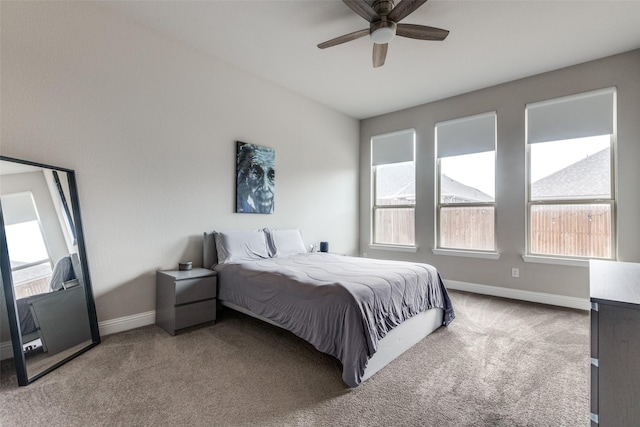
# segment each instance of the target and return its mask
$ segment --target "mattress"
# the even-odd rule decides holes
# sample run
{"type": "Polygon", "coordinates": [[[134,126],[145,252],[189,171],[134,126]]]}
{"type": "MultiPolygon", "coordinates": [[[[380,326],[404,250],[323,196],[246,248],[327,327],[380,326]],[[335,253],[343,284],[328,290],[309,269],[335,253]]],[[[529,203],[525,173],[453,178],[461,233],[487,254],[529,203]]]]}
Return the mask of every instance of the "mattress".
{"type": "Polygon", "coordinates": [[[343,364],[343,380],[349,387],[356,387],[361,383],[368,361],[377,351],[379,342],[394,328],[415,315],[430,309],[438,308],[444,311],[443,324],[448,325],[455,317],[448,294],[436,269],[428,264],[351,257],[326,253],[310,253],[238,263],[220,264],[213,267],[218,273],[218,296],[220,300],[228,301],[274,322],[309,342],[318,350],[338,358],[343,364]]]}

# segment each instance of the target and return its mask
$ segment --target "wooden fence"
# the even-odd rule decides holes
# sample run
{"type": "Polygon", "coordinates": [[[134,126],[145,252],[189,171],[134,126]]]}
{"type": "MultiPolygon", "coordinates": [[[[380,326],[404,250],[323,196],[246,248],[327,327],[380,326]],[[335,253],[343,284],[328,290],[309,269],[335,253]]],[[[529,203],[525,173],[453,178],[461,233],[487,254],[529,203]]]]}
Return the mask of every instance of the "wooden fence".
{"type": "Polygon", "coordinates": [[[538,254],[564,255],[586,257],[607,258],[611,257],[611,211],[609,205],[536,205],[532,206],[531,221],[532,234],[531,239],[531,253],[538,254]]]}
{"type": "Polygon", "coordinates": [[[495,228],[494,207],[443,207],[440,211],[440,247],[473,250],[495,250],[494,228],[495,228]]]}
{"type": "Polygon", "coordinates": [[[405,208],[389,208],[387,209],[377,209],[375,223],[376,224],[375,231],[374,242],[382,244],[415,245],[415,209],[405,208]]]}
{"type": "MultiPolygon", "coordinates": [[[[607,258],[611,257],[611,213],[609,205],[537,205],[532,207],[531,222],[532,229],[531,238],[531,253],[538,254],[607,258]]],[[[440,210],[440,247],[447,248],[478,250],[494,250],[494,209],[489,207],[447,207],[440,210]]],[[[415,211],[411,209],[380,209],[376,211],[377,224],[374,242],[378,243],[414,245],[415,211]]]]}

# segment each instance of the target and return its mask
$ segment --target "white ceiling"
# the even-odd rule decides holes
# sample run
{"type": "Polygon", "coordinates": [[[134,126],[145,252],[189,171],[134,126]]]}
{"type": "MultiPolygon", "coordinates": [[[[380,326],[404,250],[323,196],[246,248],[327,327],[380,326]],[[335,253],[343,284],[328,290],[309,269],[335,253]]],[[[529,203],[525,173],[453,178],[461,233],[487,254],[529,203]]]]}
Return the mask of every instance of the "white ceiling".
{"type": "Polygon", "coordinates": [[[532,75],[615,54],[640,48],[640,0],[544,1],[430,0],[402,22],[450,29],[449,37],[443,42],[421,41],[398,37],[391,41],[385,65],[375,70],[372,66],[372,41],[367,37],[323,50],[316,48],[317,44],[344,34],[369,27],[368,23],[339,0],[297,0],[211,1],[137,1],[105,2],[108,6],[136,22],[149,27],[352,117],[360,119],[398,110],[532,75]]]}

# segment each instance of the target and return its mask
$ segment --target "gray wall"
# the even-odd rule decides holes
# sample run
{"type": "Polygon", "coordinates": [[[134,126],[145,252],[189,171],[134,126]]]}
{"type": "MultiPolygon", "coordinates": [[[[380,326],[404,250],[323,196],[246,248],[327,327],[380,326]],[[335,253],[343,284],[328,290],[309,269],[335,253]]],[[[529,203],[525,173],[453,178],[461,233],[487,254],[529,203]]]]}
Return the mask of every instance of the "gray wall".
{"type": "Polygon", "coordinates": [[[588,298],[588,268],[528,263],[524,263],[521,257],[525,250],[526,219],[525,176],[525,104],[605,87],[618,86],[617,216],[618,234],[618,260],[623,261],[640,262],[640,223],[637,218],[640,210],[640,167],[640,50],[627,53],[551,72],[362,121],[360,129],[360,250],[370,257],[404,259],[431,263],[439,269],[444,279],[582,298],[588,298]],[[497,231],[499,261],[434,255],[431,250],[434,246],[434,188],[435,184],[434,129],[435,122],[497,110],[497,154],[496,175],[497,231]],[[370,139],[373,135],[415,127],[417,134],[417,179],[416,236],[418,251],[414,253],[383,251],[368,248],[370,231],[370,139]],[[511,267],[520,268],[520,279],[511,278],[511,267]]]}
{"type": "Polygon", "coordinates": [[[202,232],[217,229],[270,227],[275,228],[295,227],[303,230],[306,245],[326,239],[337,252],[358,253],[358,124],[355,120],[127,20],[100,3],[88,2],[1,2],[1,149],[3,155],[69,168],[76,171],[89,263],[100,322],[155,310],[155,269],[176,268],[180,260],[192,260],[196,266],[201,265],[202,232]],[[276,150],[276,181],[275,214],[235,214],[235,140],[269,146],[276,150]]]}

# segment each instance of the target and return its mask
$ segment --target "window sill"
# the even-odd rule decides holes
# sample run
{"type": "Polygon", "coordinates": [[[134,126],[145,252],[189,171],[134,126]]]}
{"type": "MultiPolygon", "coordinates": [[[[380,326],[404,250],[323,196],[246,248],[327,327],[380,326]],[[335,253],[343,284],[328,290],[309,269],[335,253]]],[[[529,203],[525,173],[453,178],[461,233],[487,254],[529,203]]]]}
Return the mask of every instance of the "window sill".
{"type": "Polygon", "coordinates": [[[589,267],[589,260],[587,259],[560,258],[529,255],[522,255],[523,262],[534,263],[551,264],[558,265],[580,267],[589,267]]]}
{"type": "Polygon", "coordinates": [[[463,250],[441,249],[431,249],[435,256],[436,255],[452,256],[474,258],[485,259],[498,260],[500,257],[500,253],[496,252],[465,251],[463,250]]]}
{"type": "Polygon", "coordinates": [[[413,252],[413,253],[417,252],[417,247],[415,246],[388,245],[380,244],[369,244],[369,249],[378,250],[384,250],[402,252],[413,252]]]}

